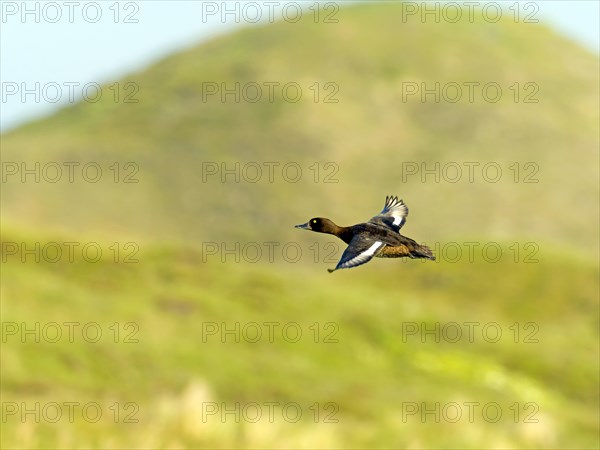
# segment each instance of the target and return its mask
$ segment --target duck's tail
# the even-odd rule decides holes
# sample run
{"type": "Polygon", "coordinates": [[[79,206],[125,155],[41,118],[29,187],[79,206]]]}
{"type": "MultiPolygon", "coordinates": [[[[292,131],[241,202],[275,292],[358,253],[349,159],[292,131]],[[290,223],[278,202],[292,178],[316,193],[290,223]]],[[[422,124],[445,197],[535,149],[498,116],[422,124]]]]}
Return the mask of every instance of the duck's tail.
{"type": "Polygon", "coordinates": [[[422,258],[432,260],[436,259],[432,252],[430,248],[425,245],[415,243],[410,250],[410,258],[422,258]]]}

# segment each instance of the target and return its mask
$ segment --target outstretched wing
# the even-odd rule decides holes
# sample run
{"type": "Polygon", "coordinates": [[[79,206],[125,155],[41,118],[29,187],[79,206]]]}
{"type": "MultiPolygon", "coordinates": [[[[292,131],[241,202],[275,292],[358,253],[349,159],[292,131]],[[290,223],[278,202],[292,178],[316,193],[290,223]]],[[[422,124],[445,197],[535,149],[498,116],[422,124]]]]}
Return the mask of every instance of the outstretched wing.
{"type": "Polygon", "coordinates": [[[343,254],[335,269],[327,269],[330,273],[339,269],[355,267],[366,263],[379,253],[384,248],[386,244],[380,241],[368,238],[363,235],[356,235],[350,242],[343,254]]]}
{"type": "Polygon", "coordinates": [[[399,231],[406,221],[406,218],[408,214],[408,208],[404,202],[396,196],[386,196],[386,199],[384,208],[380,213],[369,220],[370,223],[372,223],[385,226],[392,229],[397,232],[399,231]]]}

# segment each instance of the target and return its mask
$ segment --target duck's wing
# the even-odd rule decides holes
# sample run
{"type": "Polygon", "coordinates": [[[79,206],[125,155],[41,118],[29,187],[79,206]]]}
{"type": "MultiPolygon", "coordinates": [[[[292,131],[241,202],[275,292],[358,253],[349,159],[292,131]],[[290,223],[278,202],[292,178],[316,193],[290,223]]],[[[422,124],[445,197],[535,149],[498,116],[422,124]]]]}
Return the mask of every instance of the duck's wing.
{"type": "Polygon", "coordinates": [[[396,196],[387,196],[383,210],[377,215],[371,218],[368,222],[385,226],[392,229],[397,232],[399,231],[406,221],[408,214],[408,208],[404,202],[396,196]]]}
{"type": "Polygon", "coordinates": [[[343,254],[335,269],[327,269],[330,273],[339,269],[355,267],[366,263],[383,250],[386,245],[384,242],[371,238],[366,237],[364,234],[360,234],[353,237],[343,254]]]}

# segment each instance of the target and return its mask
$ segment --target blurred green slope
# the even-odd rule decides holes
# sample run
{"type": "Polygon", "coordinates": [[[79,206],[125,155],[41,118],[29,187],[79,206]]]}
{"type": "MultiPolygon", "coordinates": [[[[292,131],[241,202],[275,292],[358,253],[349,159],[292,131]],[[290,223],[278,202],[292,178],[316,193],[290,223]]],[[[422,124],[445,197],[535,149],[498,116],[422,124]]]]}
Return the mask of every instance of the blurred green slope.
{"type": "Polygon", "coordinates": [[[4,447],[23,443],[23,428],[35,437],[31,447],[64,445],[67,438],[102,446],[267,446],[322,445],[330,437],[332,446],[456,446],[467,448],[495,445],[520,448],[592,447],[597,444],[598,394],[596,290],[597,266],[552,257],[536,264],[517,264],[507,258],[493,264],[478,258],[453,264],[380,264],[358,272],[326,275],[322,266],[202,263],[202,255],[194,249],[154,248],[143,252],[139,264],[115,264],[110,256],[98,262],[22,264],[19,255],[11,256],[3,267],[3,321],[21,323],[97,322],[106,334],[98,344],[86,342],[76,332],[74,344],[67,341],[34,343],[31,335],[23,342],[20,334],[6,336],[2,354],[3,401],[97,401],[102,405],[131,402],[139,404],[139,425],[112,422],[110,414],[98,425],[76,420],[74,424],[27,423],[19,428],[9,415],[3,435],[4,447]],[[201,422],[200,401],[234,402],[297,402],[302,405],[337,403],[339,424],[315,424],[308,418],[298,424],[234,423],[220,430],[220,420],[201,422]],[[499,403],[504,416],[498,423],[484,421],[479,410],[473,424],[464,417],[457,423],[421,423],[419,415],[402,420],[402,402],[442,402],[499,403]],[[297,322],[305,333],[297,344],[281,339],[281,324],[272,344],[265,333],[258,343],[235,342],[231,334],[223,344],[220,333],[204,335],[204,322],[223,323],[231,330],[235,323],[297,322]],[[460,323],[463,334],[458,342],[443,338],[436,344],[435,335],[409,334],[404,328],[408,322],[432,330],[439,321],[460,323]],[[137,343],[114,343],[108,327],[115,322],[138,324],[137,343]],[[499,342],[489,342],[482,333],[484,324],[496,323],[504,332],[499,342]],[[524,403],[536,403],[535,423],[524,423],[524,403]],[[335,343],[324,343],[328,322],[336,322],[335,343]],[[465,322],[477,322],[472,343],[466,334],[465,322]],[[322,331],[317,344],[309,328],[316,321],[322,331]],[[518,402],[522,414],[516,423],[510,406],[518,402]],[[139,431],[150,426],[156,430],[144,440],[139,431]],[[513,326],[516,321],[520,329],[516,344],[513,326]],[[266,435],[255,428],[268,427],[266,435]],[[536,330],[524,326],[533,321],[536,330]]]}
{"type": "Polygon", "coordinates": [[[2,137],[2,161],[28,162],[98,162],[105,170],[100,183],[68,182],[65,175],[59,183],[21,183],[18,176],[12,176],[2,189],[3,221],[19,227],[41,222],[48,229],[165,240],[295,239],[299,235],[287,225],[325,214],[342,224],[354,223],[377,213],[387,192],[403,196],[412,210],[409,225],[427,239],[442,240],[473,235],[502,239],[518,237],[547,241],[589,255],[597,255],[598,229],[598,58],[538,24],[516,24],[507,19],[494,24],[482,22],[434,23],[402,22],[398,3],[342,8],[335,24],[313,23],[310,17],[295,24],[283,23],[245,29],[178,53],[143,71],[124,78],[119,84],[121,96],[131,92],[124,83],[136,82],[138,103],[115,102],[108,85],[100,102],[76,104],[51,117],[20,128],[2,137]],[[260,101],[235,103],[231,94],[223,103],[219,94],[203,98],[203,83],[223,83],[230,89],[237,83],[299,83],[304,94],[298,103],[286,102],[278,89],[272,104],[265,89],[260,101]],[[267,182],[266,170],[259,182],[221,183],[218,175],[202,180],[202,163],[279,163],[274,184],[267,182]],[[464,171],[459,183],[404,175],[404,163],[443,164],[456,161],[464,171]],[[409,83],[424,83],[431,89],[435,83],[457,83],[464,88],[461,100],[456,103],[415,95],[402,99],[409,83]],[[138,184],[114,183],[108,167],[116,160],[122,165],[131,160],[139,165],[138,184]],[[471,104],[464,83],[497,83],[503,90],[499,102],[489,103],[477,89],[471,104]],[[288,162],[298,162],[304,173],[299,183],[285,182],[279,169],[288,162]],[[511,164],[520,163],[520,181],[532,171],[522,166],[528,162],[537,163],[536,183],[514,183],[511,164]],[[499,183],[486,182],[480,170],[488,161],[499,164],[503,172],[499,183]],[[330,161],[338,165],[337,183],[323,183],[324,163],[330,161]],[[328,81],[337,84],[336,103],[323,103],[328,81]],[[469,182],[466,162],[477,162],[474,184],[469,182]],[[310,165],[320,163],[319,183],[314,183],[310,165]],[[536,85],[540,90],[532,96],[538,103],[523,103],[536,85]],[[320,102],[314,102],[314,82],[320,86],[320,102]],[[519,83],[519,101],[515,103],[515,83],[519,83]]]}

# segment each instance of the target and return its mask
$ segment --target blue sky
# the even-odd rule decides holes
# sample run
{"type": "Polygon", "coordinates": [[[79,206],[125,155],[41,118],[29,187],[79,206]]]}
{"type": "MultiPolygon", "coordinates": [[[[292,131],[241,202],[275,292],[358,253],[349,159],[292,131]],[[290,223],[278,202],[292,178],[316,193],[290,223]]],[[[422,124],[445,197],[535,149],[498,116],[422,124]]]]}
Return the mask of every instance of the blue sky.
{"type": "MultiPolygon", "coordinates": [[[[262,15],[262,21],[281,20],[284,14],[293,21],[296,4],[302,3],[305,8],[313,7],[309,14],[319,11],[321,20],[334,9],[326,3],[341,5],[348,2],[323,2],[315,8],[316,1],[258,1],[226,2],[230,12],[223,17],[226,12],[222,2],[145,0],[141,1],[83,1],[29,2],[1,0],[0,5],[0,73],[2,92],[0,100],[0,131],[6,131],[34,118],[46,115],[60,107],[78,100],[81,96],[83,87],[88,83],[106,83],[146,66],[179,49],[188,47],[215,36],[243,26],[251,26],[258,14],[262,15]],[[28,89],[32,92],[23,98],[22,89],[28,89]]],[[[515,15],[518,11],[520,21],[528,17],[550,25],[565,35],[596,53],[600,52],[599,23],[600,9],[598,0],[578,1],[511,1],[476,2],[481,9],[489,4],[502,4],[505,14],[515,15]]],[[[441,9],[445,2],[430,2],[441,9]]],[[[419,7],[420,1],[411,3],[419,7]]],[[[343,18],[343,12],[336,17],[343,18]]]]}

